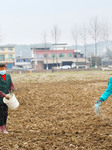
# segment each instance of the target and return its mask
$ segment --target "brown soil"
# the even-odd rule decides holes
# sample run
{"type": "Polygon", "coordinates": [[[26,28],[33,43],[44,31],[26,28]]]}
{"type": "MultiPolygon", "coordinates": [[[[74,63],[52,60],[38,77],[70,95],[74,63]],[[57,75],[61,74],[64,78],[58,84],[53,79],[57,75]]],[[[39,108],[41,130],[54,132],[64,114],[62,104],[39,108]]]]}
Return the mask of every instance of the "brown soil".
{"type": "Polygon", "coordinates": [[[69,74],[65,75],[68,77],[65,77],[63,72],[62,78],[60,78],[60,74],[48,75],[43,74],[41,75],[31,75],[33,76],[25,75],[12,75],[15,87],[15,94],[19,101],[20,105],[17,110],[9,110],[9,113],[7,125],[7,129],[10,133],[6,135],[0,134],[0,150],[17,150],[15,149],[24,150],[87,150],[111,150],[112,148],[112,104],[110,101],[112,97],[110,96],[108,100],[102,104],[102,114],[99,118],[95,115],[93,106],[95,102],[101,95],[107,86],[107,82],[109,78],[110,74],[108,72],[107,77],[103,78],[103,73],[101,79],[101,73],[97,74],[97,77],[91,78],[93,75],[88,73],[88,79],[84,74],[80,74],[80,78],[77,74],[69,77],[69,74]],[[79,80],[82,77],[84,79],[79,80]],[[41,80],[44,78],[46,80],[41,80]]]}

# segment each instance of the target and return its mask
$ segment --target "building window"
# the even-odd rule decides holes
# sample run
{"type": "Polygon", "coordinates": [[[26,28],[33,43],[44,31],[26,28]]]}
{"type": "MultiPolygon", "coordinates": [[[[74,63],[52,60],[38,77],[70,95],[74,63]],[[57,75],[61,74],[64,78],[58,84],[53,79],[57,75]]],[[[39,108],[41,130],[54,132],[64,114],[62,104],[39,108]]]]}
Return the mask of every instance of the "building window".
{"type": "Polygon", "coordinates": [[[24,59],[22,59],[22,62],[26,62],[26,60],[24,59]]]}
{"type": "Polygon", "coordinates": [[[13,59],[13,55],[11,54],[9,54],[8,57],[8,59],[13,59]]]}
{"type": "Polygon", "coordinates": [[[0,48],[0,51],[4,51],[5,49],[4,48],[0,48]]]}
{"type": "Polygon", "coordinates": [[[24,59],[27,61],[25,62],[29,62],[29,59],[28,58],[24,59]]]}
{"type": "Polygon", "coordinates": [[[36,53],[35,58],[39,59],[37,58],[41,58],[41,54],[37,54],[36,53]]]}
{"type": "Polygon", "coordinates": [[[77,54],[74,54],[74,58],[77,58],[77,54]]]}
{"type": "Polygon", "coordinates": [[[80,58],[81,56],[81,54],[76,52],[75,54],[74,52],[74,58],[80,58]]]}
{"type": "Polygon", "coordinates": [[[56,58],[56,54],[51,54],[51,58],[56,58]]]}
{"type": "Polygon", "coordinates": [[[5,55],[0,55],[0,61],[5,61],[5,55]]]}
{"type": "Polygon", "coordinates": [[[69,53],[68,52],[67,57],[72,57],[72,55],[73,54],[69,53]]]}
{"type": "Polygon", "coordinates": [[[60,59],[61,58],[65,57],[65,55],[63,54],[59,54],[60,59]]]}
{"type": "Polygon", "coordinates": [[[31,62],[31,60],[32,59],[28,58],[27,57],[26,62],[31,62]]]}
{"type": "Polygon", "coordinates": [[[19,62],[19,59],[16,59],[16,62],[19,62]]]}
{"type": "Polygon", "coordinates": [[[44,58],[48,58],[48,54],[44,54],[44,58]]]}
{"type": "Polygon", "coordinates": [[[13,48],[8,48],[8,51],[13,51],[13,48]]]}

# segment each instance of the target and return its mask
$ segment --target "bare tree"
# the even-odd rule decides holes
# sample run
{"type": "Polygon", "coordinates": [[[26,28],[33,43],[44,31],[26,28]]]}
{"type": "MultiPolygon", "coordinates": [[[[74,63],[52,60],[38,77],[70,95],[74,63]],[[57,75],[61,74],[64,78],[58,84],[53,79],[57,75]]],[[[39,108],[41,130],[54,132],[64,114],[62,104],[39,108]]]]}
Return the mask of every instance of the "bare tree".
{"type": "Polygon", "coordinates": [[[61,32],[57,25],[54,25],[54,26],[51,32],[52,38],[53,38],[56,51],[56,58],[57,68],[58,66],[58,61],[57,50],[57,46],[59,39],[61,35],[61,32]]]}
{"type": "Polygon", "coordinates": [[[87,55],[86,57],[87,47],[87,35],[88,37],[87,27],[85,25],[81,27],[80,31],[80,35],[83,41],[85,53],[85,66],[87,63],[86,64],[87,55]]]}
{"type": "Polygon", "coordinates": [[[104,41],[106,46],[107,56],[108,60],[108,64],[109,66],[110,57],[109,50],[110,52],[108,45],[109,40],[111,33],[111,28],[109,24],[105,22],[104,24],[103,22],[102,29],[102,35],[101,33],[102,37],[101,37],[104,41]]]}
{"type": "Polygon", "coordinates": [[[101,27],[97,17],[93,17],[95,18],[92,18],[90,24],[89,33],[93,40],[94,40],[95,46],[95,59],[96,57],[95,62],[95,68],[97,68],[97,43],[100,37],[101,31],[101,27]]]}
{"type": "Polygon", "coordinates": [[[76,52],[76,56],[77,60],[76,62],[77,68],[78,66],[78,48],[77,50],[78,42],[79,34],[79,30],[76,25],[72,30],[72,36],[74,40],[75,44],[76,49],[75,47],[76,52]]]}
{"type": "Polygon", "coordinates": [[[48,70],[48,60],[47,47],[47,35],[45,31],[43,33],[43,39],[46,52],[45,56],[46,60],[46,70],[48,70]]]}

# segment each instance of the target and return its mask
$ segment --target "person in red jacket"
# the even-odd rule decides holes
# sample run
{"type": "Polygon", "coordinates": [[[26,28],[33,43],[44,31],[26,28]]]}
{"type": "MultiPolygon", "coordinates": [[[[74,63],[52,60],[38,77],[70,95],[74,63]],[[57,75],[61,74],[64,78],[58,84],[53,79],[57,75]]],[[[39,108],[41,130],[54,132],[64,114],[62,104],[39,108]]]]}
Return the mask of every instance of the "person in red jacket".
{"type": "Polygon", "coordinates": [[[0,64],[0,132],[5,133],[3,134],[7,134],[8,133],[6,129],[6,125],[8,113],[8,107],[3,101],[3,99],[4,97],[9,100],[9,96],[7,95],[9,92],[13,92],[14,90],[14,86],[12,82],[10,74],[6,74],[6,69],[5,64],[0,64]]]}

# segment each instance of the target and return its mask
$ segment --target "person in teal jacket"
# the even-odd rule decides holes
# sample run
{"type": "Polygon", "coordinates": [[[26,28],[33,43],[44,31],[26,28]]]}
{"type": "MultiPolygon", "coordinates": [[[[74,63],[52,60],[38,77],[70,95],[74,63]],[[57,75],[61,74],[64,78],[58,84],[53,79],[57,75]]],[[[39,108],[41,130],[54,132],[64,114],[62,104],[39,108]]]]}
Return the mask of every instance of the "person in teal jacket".
{"type": "Polygon", "coordinates": [[[112,76],[111,76],[108,82],[108,85],[106,89],[99,99],[98,101],[97,99],[95,106],[94,104],[95,109],[95,113],[98,114],[98,111],[99,113],[101,103],[105,101],[112,93],[112,76]]]}
{"type": "Polygon", "coordinates": [[[0,64],[0,132],[1,132],[5,134],[6,134],[8,133],[6,129],[6,125],[8,113],[8,108],[7,106],[3,101],[4,96],[7,100],[9,100],[8,92],[9,94],[9,92],[13,92],[14,91],[14,87],[12,82],[10,74],[8,74],[6,73],[6,69],[5,64],[0,64]]]}

